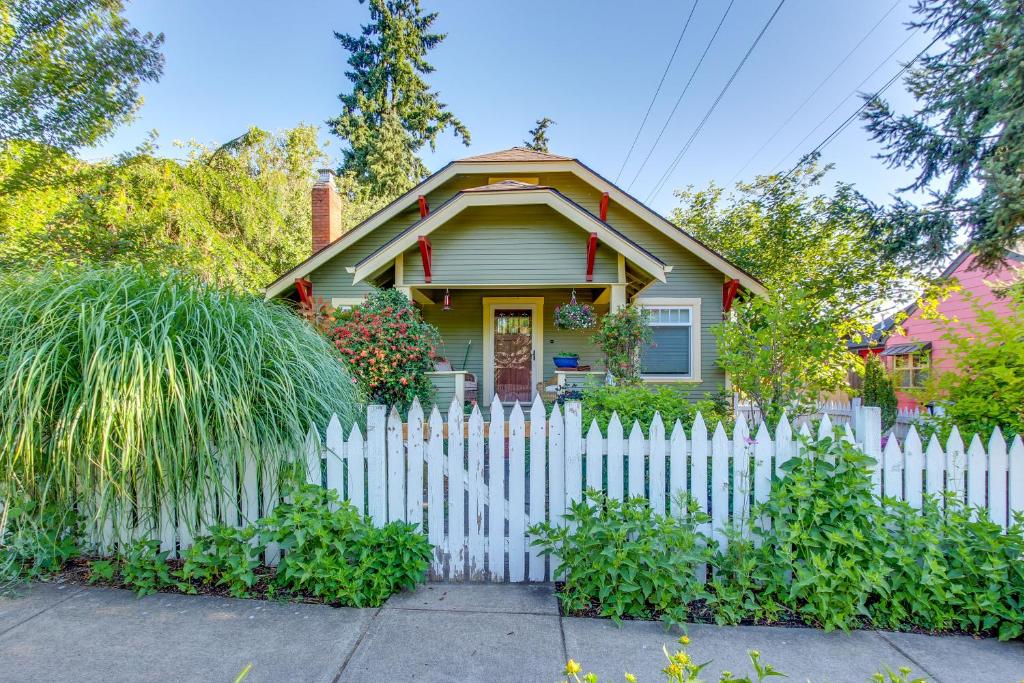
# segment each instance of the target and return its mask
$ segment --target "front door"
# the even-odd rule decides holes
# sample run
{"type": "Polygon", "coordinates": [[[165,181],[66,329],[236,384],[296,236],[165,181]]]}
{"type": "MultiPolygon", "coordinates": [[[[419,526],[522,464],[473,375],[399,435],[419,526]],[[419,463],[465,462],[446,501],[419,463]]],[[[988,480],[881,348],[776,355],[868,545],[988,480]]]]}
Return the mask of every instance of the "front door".
{"type": "Polygon", "coordinates": [[[535,350],[533,346],[534,335],[532,310],[495,309],[493,334],[494,344],[494,364],[495,392],[503,402],[529,402],[533,394],[532,377],[535,350]]]}

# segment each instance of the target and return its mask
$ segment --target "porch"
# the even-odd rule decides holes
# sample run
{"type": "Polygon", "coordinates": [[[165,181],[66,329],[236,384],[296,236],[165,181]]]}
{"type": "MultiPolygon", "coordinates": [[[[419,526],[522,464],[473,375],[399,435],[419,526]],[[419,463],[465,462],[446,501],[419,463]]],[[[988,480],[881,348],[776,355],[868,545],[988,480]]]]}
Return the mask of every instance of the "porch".
{"type": "Polygon", "coordinates": [[[574,290],[578,303],[592,305],[598,319],[610,309],[610,287],[582,287],[418,289],[411,294],[420,307],[424,319],[439,330],[441,338],[439,354],[445,359],[429,377],[437,390],[435,401],[439,406],[448,406],[454,397],[460,404],[468,405],[475,401],[486,409],[496,393],[506,404],[531,402],[538,392],[545,401],[554,400],[554,393],[545,391],[546,387],[604,382],[605,371],[601,349],[590,340],[595,330],[562,330],[555,327],[554,312],[557,307],[570,301],[574,290]],[[554,364],[555,355],[577,353],[581,370],[559,369],[554,364]]]}

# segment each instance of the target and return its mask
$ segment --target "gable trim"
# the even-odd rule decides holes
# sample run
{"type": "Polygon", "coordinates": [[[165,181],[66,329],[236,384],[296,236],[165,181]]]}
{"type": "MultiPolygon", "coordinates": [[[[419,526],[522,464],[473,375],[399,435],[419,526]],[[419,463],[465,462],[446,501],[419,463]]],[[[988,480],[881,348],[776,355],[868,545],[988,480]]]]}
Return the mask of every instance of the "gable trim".
{"type": "Polygon", "coordinates": [[[361,282],[401,254],[419,238],[430,234],[469,207],[542,204],[548,206],[587,232],[596,231],[603,242],[628,258],[660,281],[665,282],[666,266],[660,259],[633,242],[610,226],[604,223],[554,189],[532,189],[529,190],[459,193],[436,209],[428,216],[409,227],[379,249],[362,260],[353,268],[353,284],[361,282]]]}

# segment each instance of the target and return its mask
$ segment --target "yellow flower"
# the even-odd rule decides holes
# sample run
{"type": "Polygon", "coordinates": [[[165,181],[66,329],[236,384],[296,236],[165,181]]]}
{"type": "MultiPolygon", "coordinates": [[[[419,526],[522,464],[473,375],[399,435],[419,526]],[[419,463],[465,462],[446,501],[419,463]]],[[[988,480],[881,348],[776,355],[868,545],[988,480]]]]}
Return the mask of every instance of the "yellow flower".
{"type": "Polygon", "coordinates": [[[680,674],[682,670],[678,665],[674,663],[670,663],[664,671],[671,676],[676,676],[680,674]]]}
{"type": "Polygon", "coordinates": [[[628,683],[636,683],[637,679],[635,675],[629,672],[625,673],[625,678],[628,683]]]}
{"type": "Polygon", "coordinates": [[[581,669],[581,665],[572,659],[567,662],[565,669],[565,673],[568,675],[573,675],[579,673],[581,669]]]}
{"type": "Polygon", "coordinates": [[[689,658],[687,654],[682,651],[678,651],[672,656],[672,660],[681,666],[685,666],[689,662],[689,658]]]}
{"type": "Polygon", "coordinates": [[[678,640],[679,643],[683,645],[688,645],[690,642],[690,638],[686,635],[682,635],[678,640]]]}

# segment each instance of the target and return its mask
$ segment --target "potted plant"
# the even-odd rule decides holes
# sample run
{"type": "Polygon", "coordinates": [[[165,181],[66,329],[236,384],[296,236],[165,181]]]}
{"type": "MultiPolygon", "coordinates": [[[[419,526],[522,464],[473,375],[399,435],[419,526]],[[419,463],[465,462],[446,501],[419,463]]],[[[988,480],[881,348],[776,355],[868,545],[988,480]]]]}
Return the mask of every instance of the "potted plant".
{"type": "Polygon", "coordinates": [[[561,352],[554,355],[553,359],[554,365],[558,368],[574,368],[578,367],[579,361],[579,356],[577,353],[565,352],[561,352]]]}
{"type": "Polygon", "coordinates": [[[591,305],[577,303],[575,290],[572,291],[570,301],[557,307],[554,312],[555,327],[564,330],[592,329],[596,324],[596,316],[591,305]]]}

